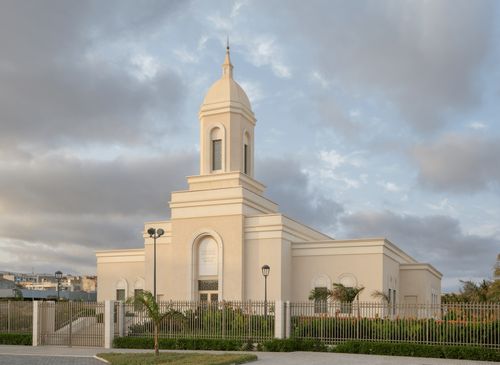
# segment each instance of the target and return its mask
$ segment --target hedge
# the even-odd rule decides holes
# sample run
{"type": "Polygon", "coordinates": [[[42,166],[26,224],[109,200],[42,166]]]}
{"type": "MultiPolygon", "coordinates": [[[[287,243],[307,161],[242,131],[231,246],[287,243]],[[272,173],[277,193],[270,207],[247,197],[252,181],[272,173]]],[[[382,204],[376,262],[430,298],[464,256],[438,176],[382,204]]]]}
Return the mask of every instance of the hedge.
{"type": "Polygon", "coordinates": [[[287,339],[276,339],[265,341],[262,344],[261,348],[263,351],[276,352],[308,351],[319,352],[323,352],[328,350],[325,344],[318,340],[303,339],[293,338],[287,339]]]}
{"type": "MultiPolygon", "coordinates": [[[[370,342],[366,341],[349,341],[337,345],[333,350],[333,352],[382,355],[458,359],[489,361],[500,361],[500,351],[488,348],[471,346],[431,345],[404,343],[370,342]]],[[[159,349],[190,350],[251,351],[255,349],[252,340],[244,341],[240,340],[187,338],[173,339],[159,338],[159,349]]],[[[291,338],[287,339],[274,339],[263,342],[256,347],[259,351],[280,352],[307,351],[331,351],[325,344],[317,340],[291,338]]],[[[149,337],[119,337],[114,339],[113,348],[154,349],[154,339],[149,337]]]]}
{"type": "Polygon", "coordinates": [[[5,345],[24,345],[31,346],[32,344],[32,335],[30,334],[5,333],[4,333],[0,333],[0,344],[5,345]]]}
{"type": "Polygon", "coordinates": [[[381,355],[420,357],[438,358],[476,360],[485,361],[500,361],[500,351],[493,349],[481,347],[448,345],[430,345],[406,343],[371,342],[355,341],[349,341],[340,344],[335,347],[334,351],[342,353],[372,354],[381,355]]]}
{"type": "MultiPolygon", "coordinates": [[[[182,338],[175,339],[161,338],[159,340],[159,348],[162,349],[189,350],[214,350],[231,351],[252,350],[252,348],[248,348],[249,343],[241,340],[217,339],[182,338]]],[[[154,339],[149,337],[119,337],[114,339],[113,344],[113,348],[154,349],[154,339]]]]}

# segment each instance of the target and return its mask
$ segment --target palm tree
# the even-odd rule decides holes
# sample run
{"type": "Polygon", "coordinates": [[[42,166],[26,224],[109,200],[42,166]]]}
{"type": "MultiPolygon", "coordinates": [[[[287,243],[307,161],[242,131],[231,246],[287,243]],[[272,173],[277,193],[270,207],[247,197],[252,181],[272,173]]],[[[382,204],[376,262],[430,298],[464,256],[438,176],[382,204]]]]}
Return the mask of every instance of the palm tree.
{"type": "Polygon", "coordinates": [[[321,287],[317,287],[311,290],[308,298],[309,300],[320,301],[325,301],[329,299],[332,295],[332,291],[327,288],[321,287]]]}
{"type": "Polygon", "coordinates": [[[332,292],[331,297],[338,301],[342,303],[347,303],[347,309],[350,313],[352,307],[352,303],[357,297],[358,303],[358,317],[360,317],[359,298],[359,293],[364,290],[364,287],[347,287],[340,283],[333,283],[333,288],[332,292]]]}
{"type": "Polygon", "coordinates": [[[159,345],[158,341],[159,333],[159,329],[160,325],[163,320],[170,312],[161,313],[160,309],[156,300],[151,292],[143,290],[145,291],[138,292],[134,297],[130,297],[126,302],[132,303],[136,306],[140,307],[145,310],[149,318],[152,320],[154,328],[154,347],[155,355],[158,356],[159,354],[159,345]]]}
{"type": "Polygon", "coordinates": [[[371,293],[371,297],[375,298],[376,299],[380,299],[387,304],[390,304],[390,298],[388,294],[382,291],[376,290],[375,290],[371,293]]]}
{"type": "Polygon", "coordinates": [[[356,298],[361,291],[364,290],[364,287],[347,287],[340,283],[333,283],[333,288],[334,286],[331,296],[335,299],[341,302],[352,303],[356,298]]]}
{"type": "Polygon", "coordinates": [[[389,293],[385,293],[384,291],[375,290],[371,293],[371,297],[373,298],[382,300],[382,302],[386,304],[388,309],[389,315],[392,313],[391,297],[390,297],[389,293]]]}

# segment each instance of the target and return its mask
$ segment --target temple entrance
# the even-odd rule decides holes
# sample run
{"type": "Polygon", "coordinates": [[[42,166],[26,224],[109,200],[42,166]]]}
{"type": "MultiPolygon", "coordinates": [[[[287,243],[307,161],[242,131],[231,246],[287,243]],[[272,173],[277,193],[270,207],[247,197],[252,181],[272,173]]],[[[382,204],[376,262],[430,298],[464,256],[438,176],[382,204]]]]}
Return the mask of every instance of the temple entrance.
{"type": "Polygon", "coordinates": [[[202,302],[217,302],[218,300],[218,292],[214,291],[200,291],[199,294],[199,300],[202,302]]]}
{"type": "Polygon", "coordinates": [[[198,286],[199,300],[203,302],[217,302],[219,298],[218,297],[218,281],[217,279],[213,279],[211,280],[199,280],[198,282],[198,286]]]}
{"type": "Polygon", "coordinates": [[[198,275],[198,299],[203,302],[217,302],[219,298],[218,263],[218,249],[216,241],[211,237],[207,236],[200,241],[198,251],[198,265],[197,269],[198,275]]]}

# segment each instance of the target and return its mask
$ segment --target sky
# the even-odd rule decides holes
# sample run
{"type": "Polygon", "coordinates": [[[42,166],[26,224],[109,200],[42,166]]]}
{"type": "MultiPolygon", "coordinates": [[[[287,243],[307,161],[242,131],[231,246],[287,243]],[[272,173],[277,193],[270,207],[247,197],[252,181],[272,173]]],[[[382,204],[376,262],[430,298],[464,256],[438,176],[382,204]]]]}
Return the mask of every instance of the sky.
{"type": "Polygon", "coordinates": [[[185,176],[198,174],[199,108],[208,87],[220,77],[227,35],[229,39],[235,80],[248,92],[257,121],[255,140],[255,177],[267,186],[266,195],[280,205],[281,212],[338,238],[385,237],[421,262],[428,262],[443,273],[443,291],[458,290],[461,280],[490,279],[500,245],[500,3],[493,1],[294,1],[290,0],[182,1],[3,0],[0,4],[0,270],[90,274],[96,271],[95,250],[142,247],[143,222],[169,219],[169,192],[188,188],[185,176]]]}

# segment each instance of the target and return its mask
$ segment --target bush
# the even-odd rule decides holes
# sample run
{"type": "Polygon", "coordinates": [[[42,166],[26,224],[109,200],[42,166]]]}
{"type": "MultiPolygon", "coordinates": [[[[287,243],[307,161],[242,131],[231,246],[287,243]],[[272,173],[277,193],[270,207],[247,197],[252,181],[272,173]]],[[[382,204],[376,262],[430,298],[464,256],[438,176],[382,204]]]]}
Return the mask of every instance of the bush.
{"type": "MultiPolygon", "coordinates": [[[[211,350],[234,351],[239,351],[245,348],[246,341],[239,340],[213,339],[185,338],[171,339],[165,338],[159,338],[159,348],[162,349],[187,350],[211,350]]],[[[153,338],[139,337],[119,337],[114,339],[113,344],[113,348],[154,349],[154,342],[153,338]]]]}
{"type": "Polygon", "coordinates": [[[284,352],[301,351],[305,351],[322,352],[327,351],[326,345],[318,340],[314,340],[293,338],[287,339],[273,339],[268,341],[264,341],[262,345],[262,350],[272,352],[284,352]]]}
{"type": "Polygon", "coordinates": [[[31,346],[32,344],[32,336],[31,334],[27,334],[5,333],[0,333],[0,344],[5,345],[24,345],[31,346]]]}
{"type": "Polygon", "coordinates": [[[349,353],[385,355],[399,356],[422,357],[436,358],[459,359],[487,361],[500,361],[500,351],[481,347],[465,346],[431,345],[404,343],[365,342],[359,341],[349,341],[335,346],[335,352],[349,353]]]}

